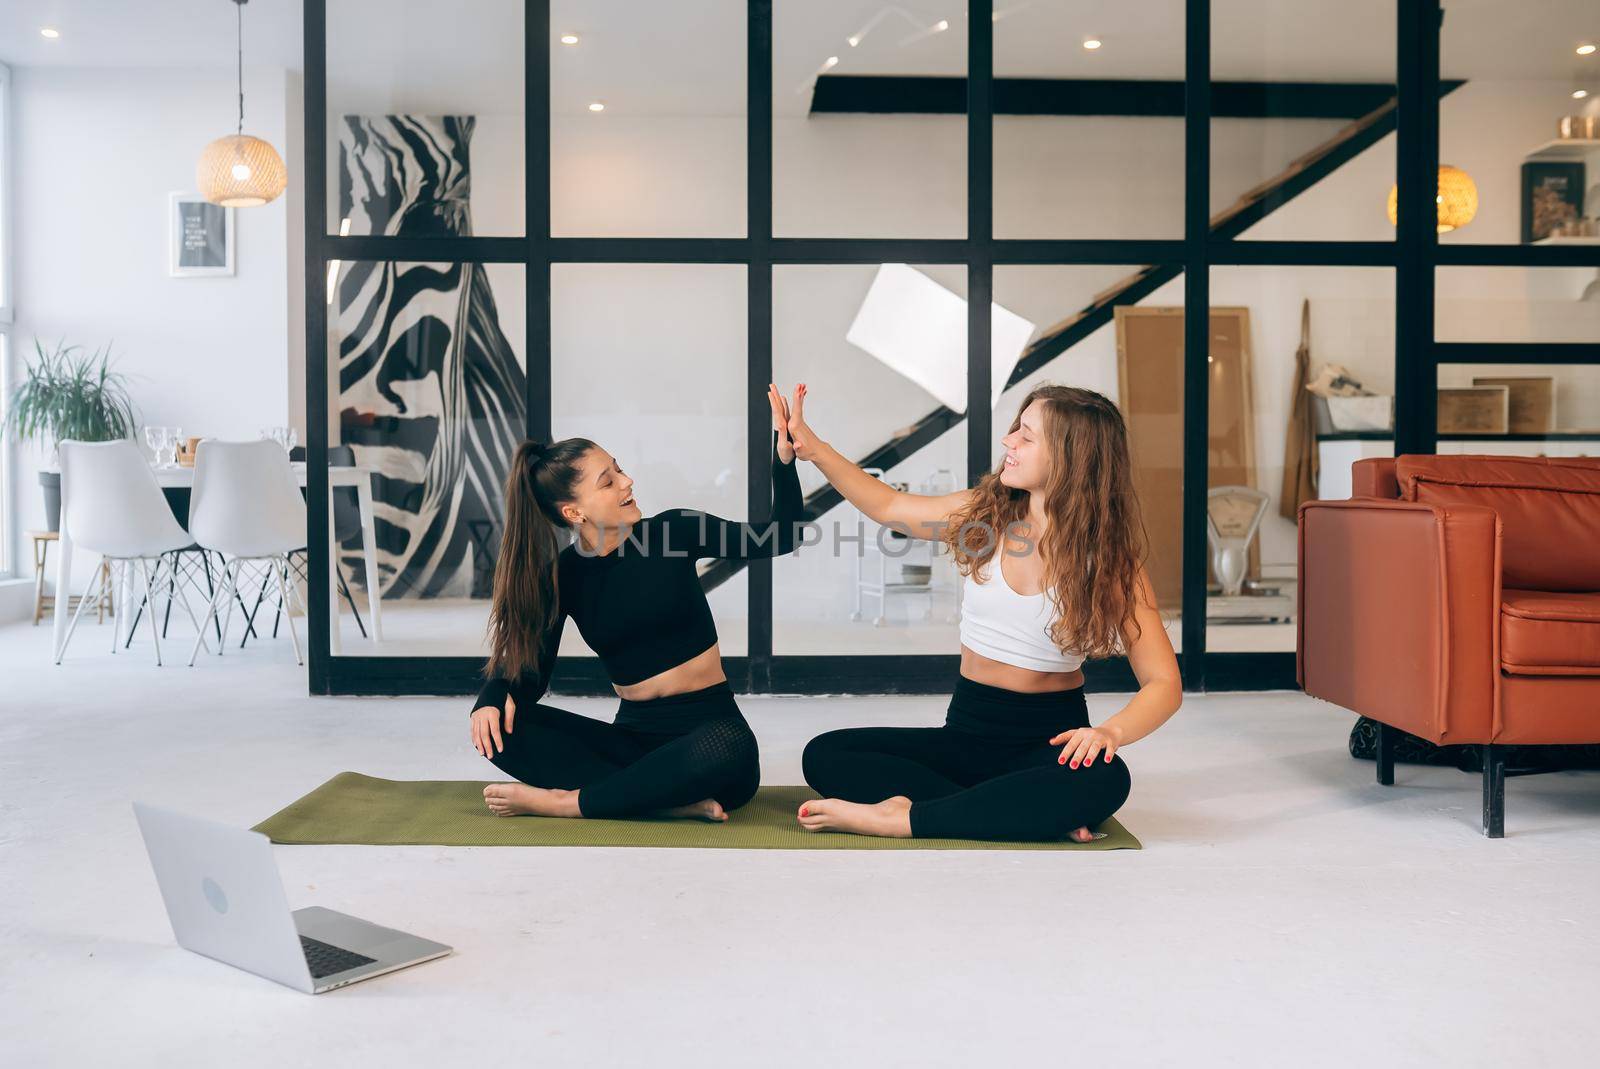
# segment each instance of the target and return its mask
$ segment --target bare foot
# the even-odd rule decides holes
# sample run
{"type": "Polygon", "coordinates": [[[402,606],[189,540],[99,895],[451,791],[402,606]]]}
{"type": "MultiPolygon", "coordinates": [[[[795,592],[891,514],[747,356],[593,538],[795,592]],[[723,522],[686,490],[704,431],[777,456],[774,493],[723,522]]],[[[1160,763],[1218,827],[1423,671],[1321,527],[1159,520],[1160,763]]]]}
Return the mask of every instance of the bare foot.
{"type": "Polygon", "coordinates": [[[888,837],[911,837],[909,813],[911,802],[906,796],[895,796],[875,804],[864,804],[835,799],[810,800],[800,807],[797,820],[809,831],[837,831],[888,837]]]}
{"type": "Polygon", "coordinates": [[[483,792],[486,805],[498,816],[532,815],[562,817],[581,817],[577,801],[578,790],[539,788],[520,783],[487,784],[483,792]]]}
{"type": "Polygon", "coordinates": [[[1075,830],[1070,834],[1070,838],[1074,841],[1082,843],[1092,842],[1098,839],[1106,837],[1108,833],[1102,832],[1091,832],[1087,826],[1081,826],[1075,830]]]}
{"type": "Polygon", "coordinates": [[[718,801],[708,798],[695,803],[658,811],[663,815],[669,816],[700,819],[712,822],[723,822],[728,820],[728,815],[718,801]]]}

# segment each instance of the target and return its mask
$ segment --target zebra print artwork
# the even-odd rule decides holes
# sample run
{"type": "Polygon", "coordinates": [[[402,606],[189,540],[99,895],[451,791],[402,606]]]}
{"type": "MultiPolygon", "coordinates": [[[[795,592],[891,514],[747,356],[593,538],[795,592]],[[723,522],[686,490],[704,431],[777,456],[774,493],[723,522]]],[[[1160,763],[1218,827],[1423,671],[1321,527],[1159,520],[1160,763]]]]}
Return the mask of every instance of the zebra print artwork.
{"type": "MultiPolygon", "coordinates": [[[[494,295],[481,264],[356,262],[342,264],[334,309],[341,439],[354,449],[357,463],[372,468],[380,588],[384,597],[487,596],[503,520],[502,483],[525,426],[524,372],[499,324],[494,295]]],[[[472,116],[403,116],[345,116],[340,131],[339,218],[351,220],[346,233],[421,236],[471,235],[469,145],[475,122],[472,116]]],[[[340,551],[359,575],[359,541],[340,551]]]]}

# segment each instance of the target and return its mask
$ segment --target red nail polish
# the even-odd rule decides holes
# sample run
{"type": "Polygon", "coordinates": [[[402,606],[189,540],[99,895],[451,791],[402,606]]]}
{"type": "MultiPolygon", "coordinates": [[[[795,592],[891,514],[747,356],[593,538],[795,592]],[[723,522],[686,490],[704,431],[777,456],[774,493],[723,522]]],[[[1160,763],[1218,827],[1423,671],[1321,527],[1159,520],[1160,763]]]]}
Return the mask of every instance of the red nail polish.
{"type": "Polygon", "coordinates": [[[805,816],[809,815],[806,807],[802,807],[800,811],[800,816],[805,816]]]}
{"type": "Polygon", "coordinates": [[[1092,765],[1094,759],[1092,757],[1083,763],[1087,766],[1092,765]]]}
{"type": "Polygon", "coordinates": [[[1071,763],[1071,767],[1075,769],[1079,767],[1079,762],[1075,761],[1071,763]]]}

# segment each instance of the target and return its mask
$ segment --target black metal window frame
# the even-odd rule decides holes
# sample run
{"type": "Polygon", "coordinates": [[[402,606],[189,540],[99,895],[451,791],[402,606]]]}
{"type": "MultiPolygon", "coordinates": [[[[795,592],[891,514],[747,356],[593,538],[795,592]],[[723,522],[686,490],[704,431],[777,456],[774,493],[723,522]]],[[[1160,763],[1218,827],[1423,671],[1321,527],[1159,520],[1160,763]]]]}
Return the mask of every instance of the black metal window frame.
{"type": "MultiPolygon", "coordinates": [[[[1395,452],[1428,454],[1436,449],[1436,392],[1439,363],[1600,363],[1600,344],[1439,343],[1434,338],[1435,271],[1441,266],[1600,267],[1600,250],[1578,246],[1439,245],[1432,222],[1439,129],[1441,0],[1397,0],[1397,176],[1400,221],[1394,242],[1234,241],[1210,236],[1211,92],[1211,0],[1185,0],[1185,224],[1181,240],[996,239],[993,235],[993,0],[969,0],[967,76],[967,234],[961,239],[776,239],[772,232],[772,0],[747,0],[747,224],[744,238],[553,238],[550,233],[550,0],[524,0],[525,236],[432,238],[330,235],[327,224],[326,8],[329,0],[303,0],[309,575],[328,575],[328,347],[324,281],[329,260],[496,262],[526,266],[527,435],[548,439],[551,429],[551,265],[570,263],[739,264],[748,271],[747,426],[748,516],[769,519],[769,413],[764,392],[772,373],[772,268],[778,264],[964,263],[968,274],[968,398],[990,395],[990,305],[995,265],[1169,265],[1183,268],[1185,312],[1181,665],[1185,690],[1295,688],[1294,653],[1213,653],[1206,650],[1207,332],[1211,267],[1233,265],[1386,267],[1395,270],[1395,452]]],[[[947,693],[960,658],[951,655],[775,655],[772,649],[772,562],[758,559],[748,566],[748,654],[723,659],[730,681],[742,693],[947,693]]],[[[466,694],[476,690],[480,657],[331,656],[327,583],[309,583],[309,677],[312,694],[466,694]]],[[[552,691],[610,696],[611,688],[595,658],[560,658],[552,691]]],[[[988,407],[973,404],[967,414],[968,485],[989,469],[994,427],[988,407]]],[[[1136,683],[1124,659],[1086,665],[1089,689],[1128,690],[1136,683]]]]}

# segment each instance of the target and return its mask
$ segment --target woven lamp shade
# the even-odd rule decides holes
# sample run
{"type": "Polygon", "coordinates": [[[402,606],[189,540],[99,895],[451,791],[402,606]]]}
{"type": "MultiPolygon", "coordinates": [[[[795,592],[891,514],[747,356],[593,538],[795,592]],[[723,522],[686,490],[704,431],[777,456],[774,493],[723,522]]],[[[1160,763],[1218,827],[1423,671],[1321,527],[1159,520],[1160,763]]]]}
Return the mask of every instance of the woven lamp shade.
{"type": "MultiPolygon", "coordinates": [[[[1444,233],[1464,226],[1475,217],[1478,207],[1478,192],[1475,183],[1467,173],[1453,166],[1444,165],[1439,168],[1437,195],[1437,232],[1444,233]]],[[[1387,213],[1390,223],[1397,225],[1397,186],[1391,188],[1387,204],[1387,213]]]]}
{"type": "Polygon", "coordinates": [[[197,182],[200,193],[207,201],[229,207],[251,207],[268,203],[283,193],[286,186],[287,173],[283,160],[268,142],[249,135],[236,134],[217,139],[205,148],[197,165],[197,182]]]}

